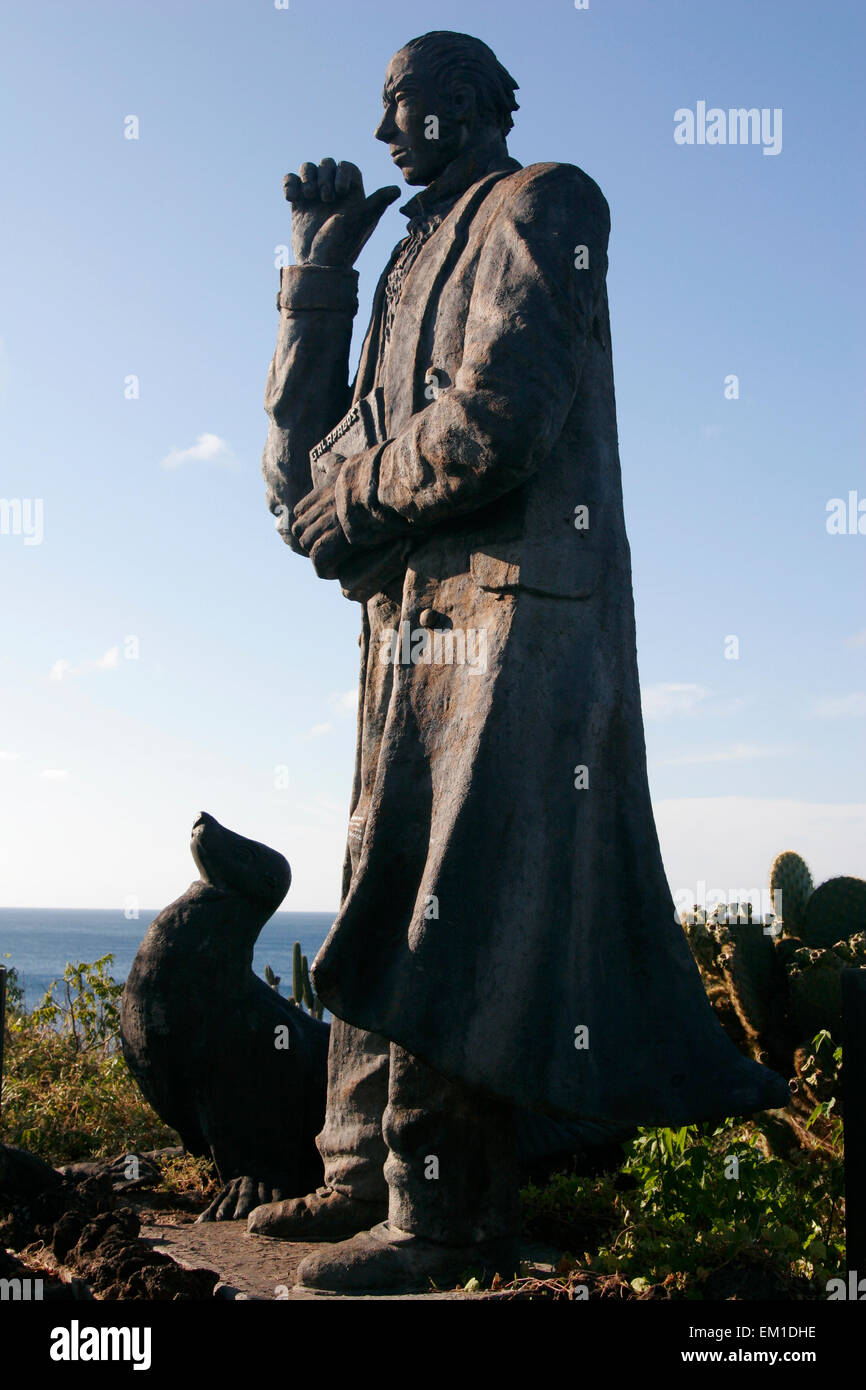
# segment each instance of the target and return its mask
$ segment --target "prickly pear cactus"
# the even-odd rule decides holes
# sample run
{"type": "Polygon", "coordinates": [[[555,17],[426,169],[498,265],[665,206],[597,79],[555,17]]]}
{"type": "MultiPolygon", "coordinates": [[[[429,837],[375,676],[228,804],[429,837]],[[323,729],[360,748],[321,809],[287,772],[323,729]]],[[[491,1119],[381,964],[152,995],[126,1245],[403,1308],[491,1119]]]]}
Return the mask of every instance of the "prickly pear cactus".
{"type": "Polygon", "coordinates": [[[758,1041],[775,1031],[784,1005],[785,977],[781,962],[777,959],[772,936],[766,935],[762,922],[736,921],[727,923],[723,930],[726,940],[722,950],[722,961],[727,974],[729,991],[737,1014],[749,1038],[758,1041]]]}
{"type": "Polygon", "coordinates": [[[703,912],[689,913],[682,922],[693,953],[702,975],[707,973],[721,977],[721,966],[719,944],[711,930],[703,912]]]}
{"type": "Polygon", "coordinates": [[[812,877],[807,865],[800,855],[792,851],[785,851],[777,856],[771,868],[770,879],[770,889],[776,905],[776,912],[783,920],[785,933],[789,935],[800,935],[807,903],[813,893],[814,886],[812,877]]]}
{"type": "Polygon", "coordinates": [[[796,1070],[797,1047],[824,1030],[837,1037],[841,1034],[841,969],[852,966],[866,969],[866,881],[847,877],[830,880],[806,896],[811,879],[801,858],[787,851],[774,863],[770,886],[783,883],[784,934],[779,931],[781,921],[751,922],[749,911],[719,908],[711,914],[695,911],[682,920],[712,1006],[732,1040],[743,1050],[783,1071],[786,1065],[796,1070]],[[794,921],[802,908],[801,936],[792,935],[790,904],[794,901],[794,921]],[[799,884],[800,897],[791,893],[790,884],[799,884]]]}
{"type": "Polygon", "coordinates": [[[866,930],[866,881],[855,877],[841,876],[826,881],[812,893],[805,907],[801,934],[805,943],[812,948],[824,949],[844,939],[866,930]]]}
{"type": "Polygon", "coordinates": [[[789,1013],[796,1036],[804,1039],[812,1036],[826,1028],[835,1038],[841,1035],[841,971],[844,962],[831,950],[816,950],[805,947],[798,951],[788,972],[789,994],[789,1013]]]}
{"type": "Polygon", "coordinates": [[[789,1014],[796,1036],[800,1038],[811,1037],[825,1028],[836,1038],[841,1038],[841,971],[846,968],[866,966],[866,933],[861,932],[826,949],[802,947],[795,953],[787,968],[789,992],[789,1014]]]}

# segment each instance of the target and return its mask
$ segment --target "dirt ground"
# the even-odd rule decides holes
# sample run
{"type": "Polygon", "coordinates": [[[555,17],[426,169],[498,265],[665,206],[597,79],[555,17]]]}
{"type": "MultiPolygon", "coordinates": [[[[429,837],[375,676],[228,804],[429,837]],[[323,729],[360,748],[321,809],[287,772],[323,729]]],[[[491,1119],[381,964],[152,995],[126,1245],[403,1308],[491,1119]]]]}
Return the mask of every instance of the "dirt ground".
{"type": "MultiPolygon", "coordinates": [[[[142,1225],[141,1237],[157,1251],[168,1255],[185,1268],[208,1268],[219,1272],[220,1279],[213,1296],[228,1299],[266,1300],[307,1300],[329,1298],[395,1301],[413,1301],[470,1299],[479,1296],[456,1290],[396,1295],[352,1295],[324,1294],[295,1287],[295,1271],[304,1257],[322,1246],[249,1236],[244,1221],[197,1224],[188,1220],[178,1224],[156,1212],[152,1221],[142,1225]]],[[[540,1247],[528,1247],[523,1253],[525,1260],[540,1272],[549,1273],[556,1253],[540,1247]]]]}

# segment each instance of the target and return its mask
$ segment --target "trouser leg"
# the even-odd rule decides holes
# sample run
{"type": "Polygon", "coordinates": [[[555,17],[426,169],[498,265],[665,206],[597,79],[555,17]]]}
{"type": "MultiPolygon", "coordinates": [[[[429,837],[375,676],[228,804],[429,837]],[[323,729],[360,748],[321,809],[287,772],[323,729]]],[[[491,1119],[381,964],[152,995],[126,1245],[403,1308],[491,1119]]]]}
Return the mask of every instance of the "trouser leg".
{"type": "Polygon", "coordinates": [[[382,1132],[382,1116],[387,1103],[390,1054],[390,1043],[377,1035],[357,1029],[339,1019],[333,1019],[330,1035],[326,1111],[324,1126],[316,1141],[324,1163],[326,1185],[360,1201],[381,1201],[388,1195],[383,1166],[388,1155],[382,1132]]]}
{"type": "Polygon", "coordinates": [[[512,1108],[446,1079],[393,1043],[391,1048],[388,1104],[382,1126],[389,1152],[384,1169],[389,1191],[389,1225],[440,1244],[462,1246],[493,1240],[515,1240],[519,1231],[519,1190],[512,1108]]]}

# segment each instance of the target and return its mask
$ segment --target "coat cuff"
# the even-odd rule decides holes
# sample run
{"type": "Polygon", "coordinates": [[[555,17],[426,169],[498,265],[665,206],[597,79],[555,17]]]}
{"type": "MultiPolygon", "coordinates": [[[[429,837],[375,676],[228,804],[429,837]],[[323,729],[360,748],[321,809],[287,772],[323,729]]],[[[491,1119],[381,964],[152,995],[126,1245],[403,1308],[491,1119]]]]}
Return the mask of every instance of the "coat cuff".
{"type": "Polygon", "coordinates": [[[344,312],[354,316],[358,306],[358,270],[314,265],[294,265],[281,268],[280,287],[277,302],[280,309],[292,314],[313,310],[344,312]]]}
{"type": "Polygon", "coordinates": [[[379,472],[382,455],[390,445],[390,441],[346,459],[340,468],[335,485],[335,503],[340,524],[351,545],[375,546],[392,537],[406,534],[411,524],[391,509],[381,505],[378,496],[379,472]]]}

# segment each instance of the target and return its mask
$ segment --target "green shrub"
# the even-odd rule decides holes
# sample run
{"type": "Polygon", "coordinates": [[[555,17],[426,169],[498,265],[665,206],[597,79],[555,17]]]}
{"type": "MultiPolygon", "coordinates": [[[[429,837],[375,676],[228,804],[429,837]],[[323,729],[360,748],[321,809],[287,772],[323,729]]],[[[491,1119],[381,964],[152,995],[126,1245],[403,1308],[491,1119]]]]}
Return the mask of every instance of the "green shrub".
{"type": "Polygon", "coordinates": [[[5,1075],[3,1080],[2,1141],[25,1148],[56,1165],[82,1159],[114,1157],[118,1154],[179,1144],[178,1135],[161,1121],[142,1096],[119,1049],[119,1000],[123,988],[108,974],[113,957],[109,954],[92,963],[67,964],[62,981],[53,984],[37,1008],[27,1012],[16,972],[11,969],[7,986],[5,1075]]]}
{"type": "Polygon", "coordinates": [[[521,1197],[528,1226],[550,1235],[556,1228],[579,1264],[598,1274],[619,1274],[637,1292],[661,1282],[685,1297],[700,1297],[700,1287],[712,1272],[738,1259],[767,1258],[785,1279],[805,1279],[815,1296],[824,1296],[826,1281],[844,1268],[844,1184],[840,1133],[833,1151],[822,1155],[795,1150],[783,1159],[773,1155],[760,1118],[751,1122],[729,1119],[719,1126],[695,1125],[677,1129],[642,1129],[625,1148],[626,1158],[621,1173],[587,1177],[559,1174],[543,1188],[525,1187],[521,1197]]]}

